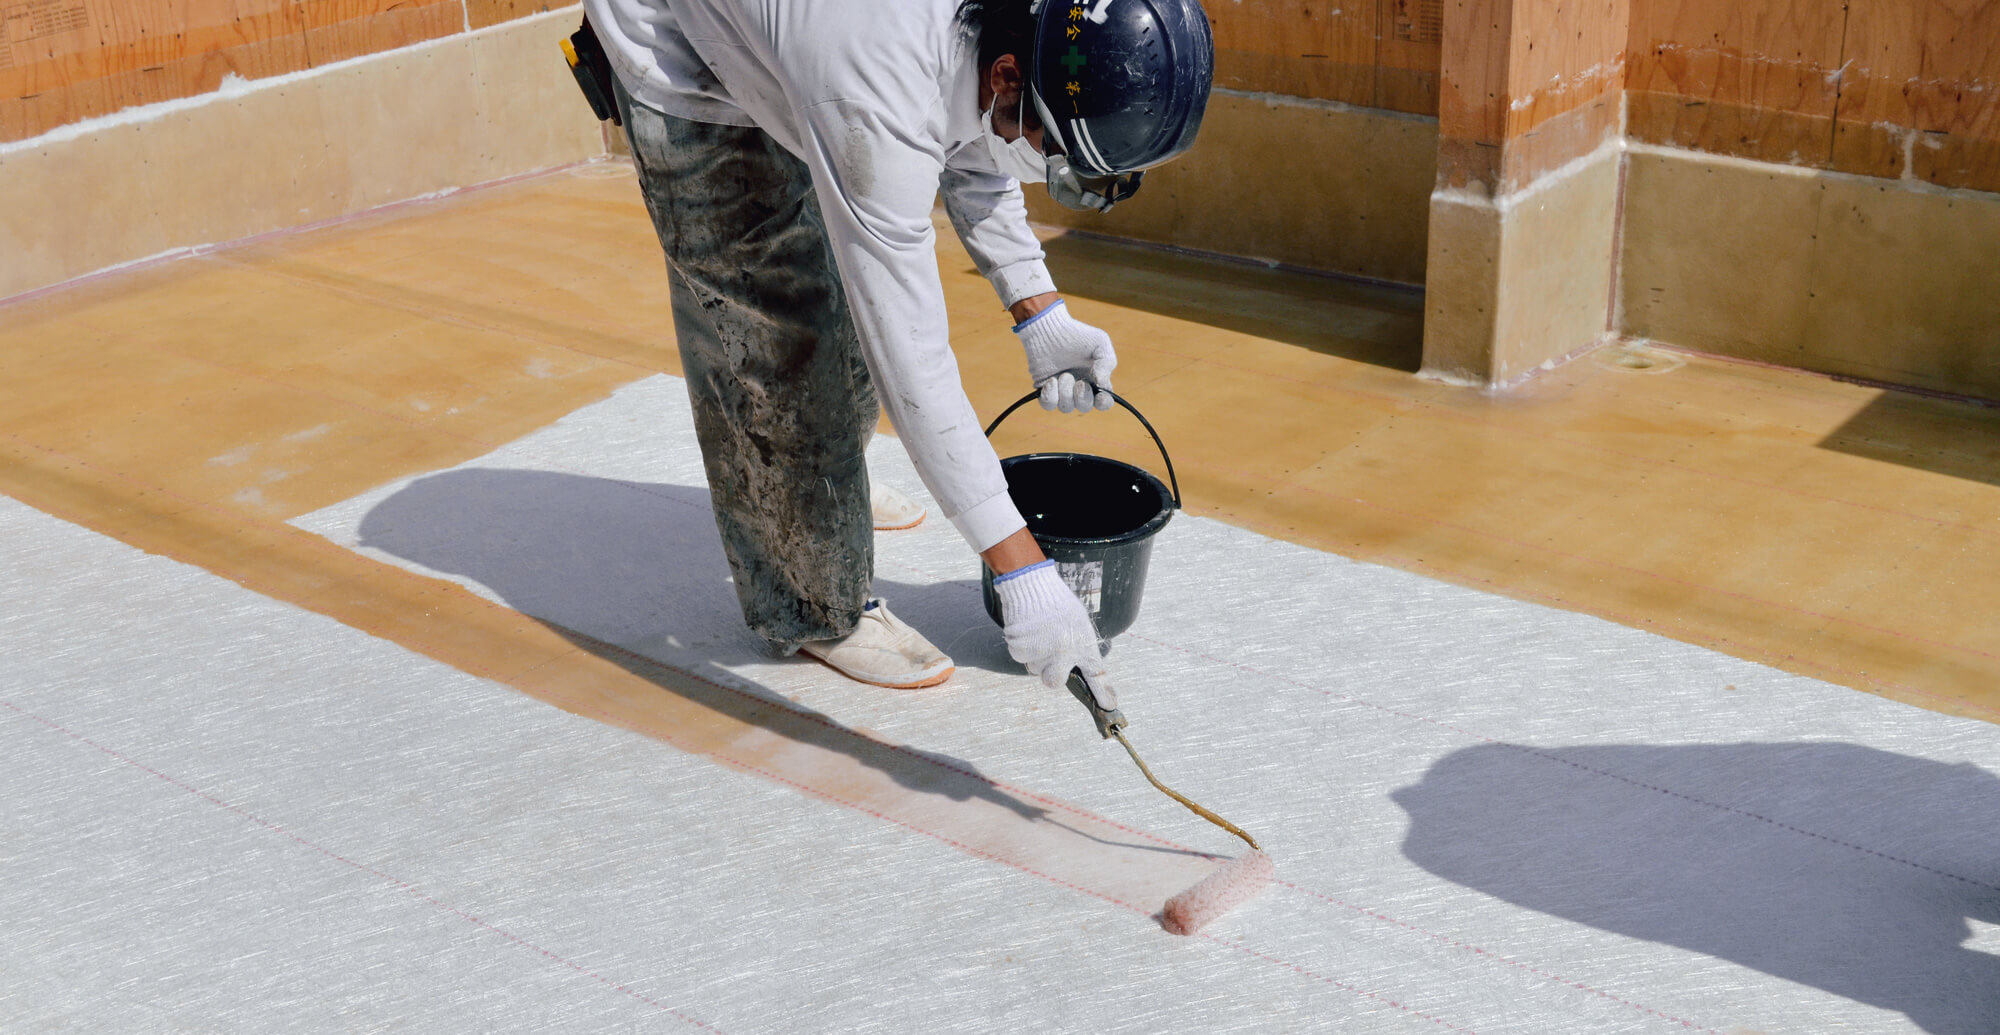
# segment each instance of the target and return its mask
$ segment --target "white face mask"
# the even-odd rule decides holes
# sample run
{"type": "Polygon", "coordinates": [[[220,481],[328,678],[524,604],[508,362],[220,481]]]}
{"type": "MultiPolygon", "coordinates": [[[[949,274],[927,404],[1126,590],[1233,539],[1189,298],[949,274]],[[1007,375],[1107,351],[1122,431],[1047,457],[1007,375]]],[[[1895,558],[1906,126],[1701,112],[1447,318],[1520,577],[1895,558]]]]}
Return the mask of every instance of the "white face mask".
{"type": "MultiPolygon", "coordinates": [[[[983,114],[982,123],[984,141],[988,151],[1000,173],[1014,178],[1024,183],[1041,183],[1047,180],[1047,165],[1044,155],[1036,150],[1024,134],[1011,142],[1001,137],[993,128],[993,118],[998,98],[983,114]]],[[[1020,124],[1020,112],[1017,111],[1017,125],[1020,124]]],[[[1025,90],[1023,96],[1023,109],[1025,105],[1025,90]]]]}

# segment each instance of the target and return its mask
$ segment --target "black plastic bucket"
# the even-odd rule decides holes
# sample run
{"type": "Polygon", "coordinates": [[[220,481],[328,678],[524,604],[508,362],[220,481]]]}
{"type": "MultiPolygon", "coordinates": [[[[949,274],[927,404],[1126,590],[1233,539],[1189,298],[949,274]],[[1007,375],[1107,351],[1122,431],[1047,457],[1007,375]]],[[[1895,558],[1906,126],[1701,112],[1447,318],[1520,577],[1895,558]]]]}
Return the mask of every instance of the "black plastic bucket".
{"type": "MultiPolygon", "coordinates": [[[[1136,417],[1152,437],[1165,462],[1172,489],[1146,470],[1110,458],[1078,453],[1039,453],[1013,456],[1000,460],[1010,495],[1044,553],[1055,562],[1063,581],[1076,593],[1094,619],[1100,639],[1107,642],[1130,627],[1138,615],[1153,539],[1182,504],[1170,457],[1150,423],[1122,397],[1112,398],[1136,417]]],[[[1002,621],[1000,602],[993,586],[994,571],[982,564],[982,588],[986,610],[996,623],[1002,621]]],[[[1030,393],[1003,412],[985,431],[989,438],[1002,421],[1040,393],[1030,393]]]]}

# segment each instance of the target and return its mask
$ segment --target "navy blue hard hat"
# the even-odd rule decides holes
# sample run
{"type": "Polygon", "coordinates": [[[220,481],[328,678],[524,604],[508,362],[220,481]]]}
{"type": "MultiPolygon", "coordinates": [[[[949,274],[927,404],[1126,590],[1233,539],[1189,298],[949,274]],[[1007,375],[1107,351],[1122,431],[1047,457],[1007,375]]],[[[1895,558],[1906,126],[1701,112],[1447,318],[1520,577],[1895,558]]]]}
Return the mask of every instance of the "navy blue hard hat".
{"type": "Polygon", "coordinates": [[[1052,139],[1078,176],[1085,179],[1122,177],[1164,163],[1192,147],[1211,89],[1215,59],[1209,21],[1197,0],[1037,0],[1034,49],[1029,66],[1029,93],[1044,124],[1045,141],[1052,139]]]}

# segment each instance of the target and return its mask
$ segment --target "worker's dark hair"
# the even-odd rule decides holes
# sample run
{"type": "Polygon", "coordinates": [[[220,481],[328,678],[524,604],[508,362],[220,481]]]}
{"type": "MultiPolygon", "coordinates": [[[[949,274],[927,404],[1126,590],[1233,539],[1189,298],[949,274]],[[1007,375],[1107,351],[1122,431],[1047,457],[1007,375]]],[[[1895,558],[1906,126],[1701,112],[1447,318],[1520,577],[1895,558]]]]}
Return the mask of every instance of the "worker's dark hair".
{"type": "Polygon", "coordinates": [[[958,20],[977,38],[979,66],[983,69],[999,57],[1010,53],[1016,55],[1025,69],[1033,50],[1035,20],[1031,13],[1029,0],[961,0],[957,14],[958,20]]]}

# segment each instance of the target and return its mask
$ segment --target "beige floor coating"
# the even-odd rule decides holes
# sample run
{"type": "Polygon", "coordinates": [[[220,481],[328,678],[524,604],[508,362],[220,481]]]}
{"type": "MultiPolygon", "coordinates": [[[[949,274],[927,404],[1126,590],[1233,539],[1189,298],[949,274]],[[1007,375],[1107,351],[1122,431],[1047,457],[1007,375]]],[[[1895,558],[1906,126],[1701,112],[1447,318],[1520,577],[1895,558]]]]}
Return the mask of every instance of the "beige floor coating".
{"type": "MultiPolygon", "coordinates": [[[[1909,397],[1807,375],[1695,357],[1594,354],[1502,398],[1417,380],[1420,296],[1065,237],[1050,241],[1051,264],[1080,316],[1110,329],[1121,350],[1117,387],[1148,414],[1172,451],[1189,509],[1288,540],[1527,600],[1586,612],[1782,668],[1953,713],[2000,721],[2000,631],[1991,602],[2000,564],[2000,411],[1909,397]]],[[[675,371],[659,258],[628,170],[610,163],[476,192],[328,229],[105,277],[0,308],[0,492],[154,552],[166,554],[571,707],[606,714],[641,729],[689,728],[617,685],[670,675],[627,672],[537,624],[457,590],[378,565],[281,523],[391,479],[465,461],[652,371],[675,371]]],[[[1006,318],[946,230],[940,253],[962,366],[979,412],[994,415],[1026,387],[1006,318]]],[[[1002,450],[1081,449],[1156,464],[1138,426],[1117,414],[1080,421],[1027,409],[1000,432],[1002,450]]]]}

